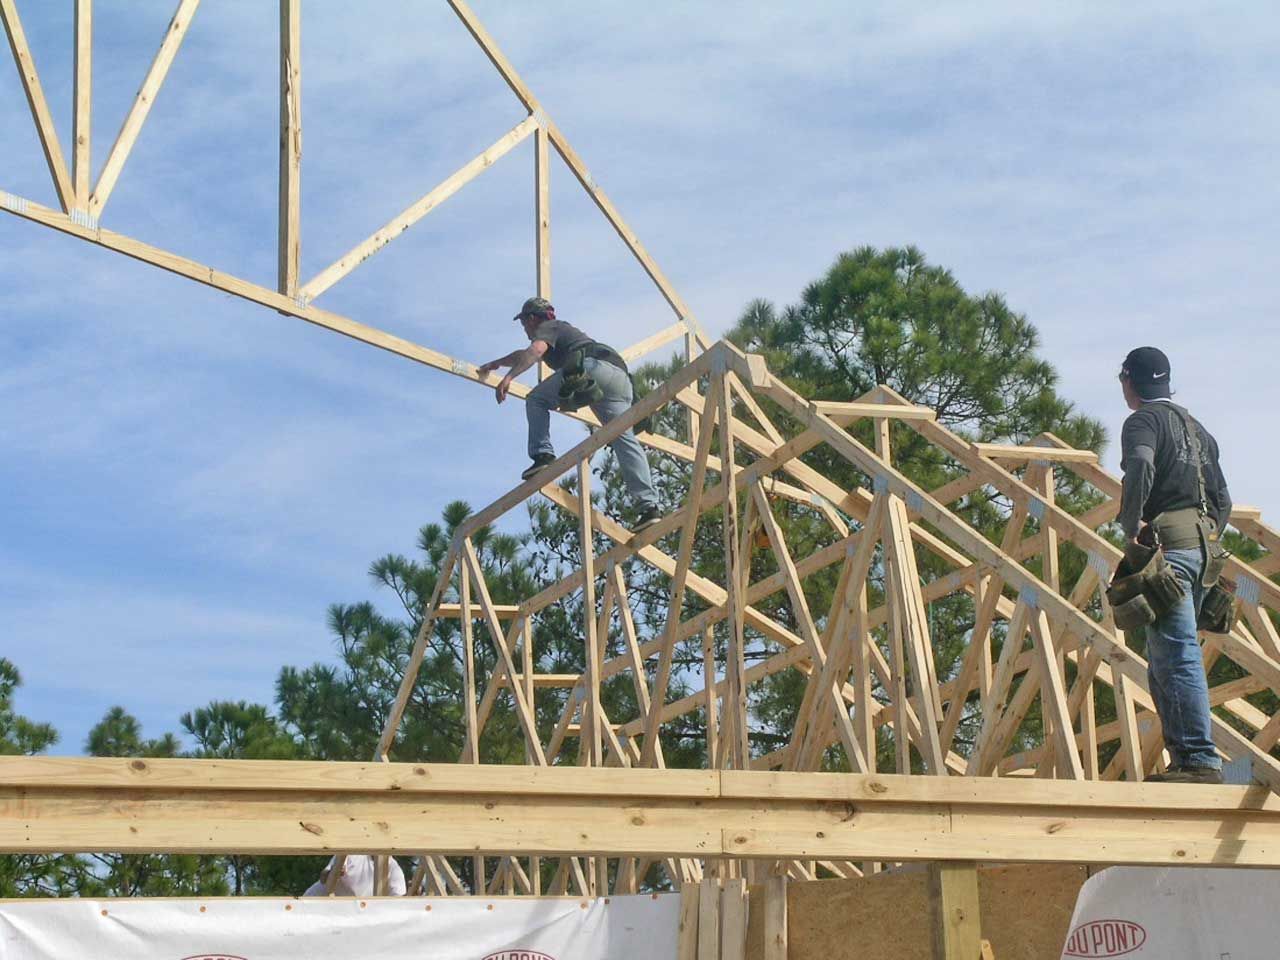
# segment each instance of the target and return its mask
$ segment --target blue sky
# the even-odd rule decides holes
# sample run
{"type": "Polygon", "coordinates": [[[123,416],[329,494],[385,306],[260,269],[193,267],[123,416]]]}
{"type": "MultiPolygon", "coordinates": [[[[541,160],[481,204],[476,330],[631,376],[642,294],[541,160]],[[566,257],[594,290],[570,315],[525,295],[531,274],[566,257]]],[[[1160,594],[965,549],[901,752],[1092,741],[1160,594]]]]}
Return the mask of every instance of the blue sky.
{"type": "MultiPolygon", "coordinates": [[[[1128,347],[1153,342],[1170,353],[1180,396],[1217,434],[1236,501],[1280,510],[1279,465],[1265,417],[1280,402],[1277,263],[1280,11],[1260,3],[919,3],[504,3],[475,0],[474,8],[708,329],[719,334],[755,296],[788,303],[844,249],[914,243],[974,292],[996,289],[1037,325],[1066,395],[1116,433],[1123,418],[1114,372],[1128,347]]],[[[416,529],[458,496],[480,505],[503,493],[523,466],[523,417],[473,386],[6,215],[0,217],[0,621],[7,627],[0,649],[24,674],[18,709],[61,729],[60,754],[81,752],[88,728],[117,702],[140,717],[149,736],[176,729],[178,715],[215,697],[269,701],[278,667],[331,658],[325,606],[372,597],[367,563],[385,552],[412,552],[416,529]]],[[[303,28],[303,276],[310,277],[519,121],[523,111],[442,1],[308,2],[303,28]]],[[[202,6],[105,213],[103,225],[267,285],[274,286],[277,92],[275,3],[219,0],[202,6]]],[[[516,346],[508,317],[533,285],[532,144],[527,142],[319,300],[317,304],[474,362],[516,346]]],[[[558,161],[553,171],[554,298],[561,313],[620,345],[671,323],[665,304],[558,161]]],[[[174,9],[171,2],[96,3],[93,157],[97,174],[174,9]]],[[[0,63],[0,190],[56,205],[15,71],[0,63]]],[[[71,139],[71,3],[19,2],[65,150],[71,139]]],[[[581,434],[558,424],[561,448],[581,434]]]]}

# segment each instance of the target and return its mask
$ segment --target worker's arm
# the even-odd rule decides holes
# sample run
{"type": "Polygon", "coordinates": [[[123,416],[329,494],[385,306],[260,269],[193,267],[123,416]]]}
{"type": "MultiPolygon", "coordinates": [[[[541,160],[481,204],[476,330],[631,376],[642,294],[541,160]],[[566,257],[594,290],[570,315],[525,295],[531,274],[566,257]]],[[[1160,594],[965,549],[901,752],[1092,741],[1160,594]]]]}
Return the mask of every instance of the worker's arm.
{"type": "Polygon", "coordinates": [[[1122,463],[1123,477],[1121,501],[1118,519],[1126,540],[1131,541],[1137,537],[1141,526],[1143,509],[1154,485],[1155,473],[1155,453],[1156,435],[1148,417],[1132,416],[1126,420],[1122,432],[1122,463]]]}
{"type": "Polygon", "coordinates": [[[499,358],[489,361],[478,367],[478,373],[482,378],[500,367],[511,366],[527,351],[524,347],[513,351],[499,358]]]}
{"type": "Polygon", "coordinates": [[[549,348],[547,342],[540,340],[533,340],[529,347],[511,354],[510,369],[495,388],[497,402],[501,403],[505,400],[513,380],[538,362],[546,353],[549,348]]]}

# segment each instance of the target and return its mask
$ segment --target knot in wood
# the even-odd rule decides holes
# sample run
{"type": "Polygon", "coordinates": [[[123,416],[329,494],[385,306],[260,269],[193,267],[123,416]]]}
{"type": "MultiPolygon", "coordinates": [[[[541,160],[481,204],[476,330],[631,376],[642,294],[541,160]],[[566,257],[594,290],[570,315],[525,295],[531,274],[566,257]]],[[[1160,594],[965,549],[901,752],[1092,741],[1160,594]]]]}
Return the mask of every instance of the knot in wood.
{"type": "Polygon", "coordinates": [[[130,764],[131,768],[136,771],[142,772],[147,770],[147,765],[145,761],[140,759],[135,759],[130,764]]]}
{"type": "Polygon", "coordinates": [[[873,793],[879,794],[888,793],[889,787],[882,782],[873,780],[867,783],[867,789],[873,793]]]}

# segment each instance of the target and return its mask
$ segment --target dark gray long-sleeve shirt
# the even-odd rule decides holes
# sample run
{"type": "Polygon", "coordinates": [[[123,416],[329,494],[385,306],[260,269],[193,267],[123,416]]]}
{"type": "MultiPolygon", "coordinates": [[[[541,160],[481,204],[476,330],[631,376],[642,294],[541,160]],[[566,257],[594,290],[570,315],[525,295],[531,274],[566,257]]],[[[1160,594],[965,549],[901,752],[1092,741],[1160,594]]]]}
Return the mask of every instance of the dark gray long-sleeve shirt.
{"type": "MultiPolygon", "coordinates": [[[[1190,446],[1182,420],[1169,403],[1152,401],[1144,404],[1127,418],[1122,429],[1122,467],[1124,474],[1119,522],[1127,538],[1135,536],[1142,521],[1149,522],[1164,511],[1198,506],[1199,495],[1195,466],[1192,461],[1190,446]]],[[[1220,464],[1217,441],[1193,416],[1190,421],[1197,433],[1208,511],[1220,532],[1230,516],[1232,502],[1220,464]]]]}

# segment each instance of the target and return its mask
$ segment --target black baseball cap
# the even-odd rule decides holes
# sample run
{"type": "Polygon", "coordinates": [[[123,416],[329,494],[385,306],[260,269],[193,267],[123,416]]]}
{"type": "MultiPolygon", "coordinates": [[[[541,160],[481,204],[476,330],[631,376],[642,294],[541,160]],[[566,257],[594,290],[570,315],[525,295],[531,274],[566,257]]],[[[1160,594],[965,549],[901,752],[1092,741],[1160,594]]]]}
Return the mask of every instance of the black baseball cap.
{"type": "Polygon", "coordinates": [[[1130,351],[1126,357],[1121,368],[1120,376],[1129,381],[1139,396],[1147,400],[1171,398],[1170,380],[1171,372],[1169,360],[1165,354],[1157,348],[1149,346],[1143,346],[1130,351]]]}

